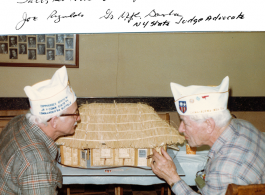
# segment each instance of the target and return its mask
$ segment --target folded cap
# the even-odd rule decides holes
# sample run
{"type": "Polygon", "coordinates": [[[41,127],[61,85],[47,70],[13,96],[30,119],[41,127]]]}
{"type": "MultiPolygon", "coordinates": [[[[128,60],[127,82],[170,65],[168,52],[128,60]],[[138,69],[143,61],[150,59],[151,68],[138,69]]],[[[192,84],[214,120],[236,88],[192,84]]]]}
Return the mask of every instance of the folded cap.
{"type": "Polygon", "coordinates": [[[223,80],[220,85],[215,87],[207,86],[199,86],[193,85],[185,87],[179,84],[174,83],[170,83],[172,92],[175,100],[175,104],[177,111],[180,115],[191,115],[207,113],[215,112],[220,111],[227,109],[228,96],[229,78],[227,75],[223,80]]]}
{"type": "Polygon", "coordinates": [[[63,67],[57,70],[51,79],[43,81],[37,83],[32,86],[25,86],[24,90],[29,99],[30,105],[30,109],[32,114],[41,116],[54,114],[63,110],[64,110],[70,106],[76,101],[76,95],[72,89],[69,85],[67,71],[65,65],[63,67]]]}

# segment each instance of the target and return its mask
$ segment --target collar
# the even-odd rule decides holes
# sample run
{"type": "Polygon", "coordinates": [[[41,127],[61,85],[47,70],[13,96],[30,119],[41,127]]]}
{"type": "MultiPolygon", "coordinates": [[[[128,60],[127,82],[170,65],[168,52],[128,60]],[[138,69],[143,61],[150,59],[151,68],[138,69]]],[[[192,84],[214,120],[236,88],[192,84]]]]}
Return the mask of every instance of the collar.
{"type": "Polygon", "coordinates": [[[43,132],[37,125],[32,123],[25,117],[24,120],[24,122],[29,130],[33,132],[35,136],[41,140],[45,145],[49,151],[50,154],[54,160],[57,160],[58,151],[57,146],[53,139],[52,139],[43,132]]]}

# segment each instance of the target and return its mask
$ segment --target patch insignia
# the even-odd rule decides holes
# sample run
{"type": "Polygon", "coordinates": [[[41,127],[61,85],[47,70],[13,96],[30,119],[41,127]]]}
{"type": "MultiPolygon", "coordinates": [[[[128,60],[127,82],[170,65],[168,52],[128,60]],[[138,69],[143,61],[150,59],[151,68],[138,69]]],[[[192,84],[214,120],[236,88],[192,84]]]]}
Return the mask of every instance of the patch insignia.
{"type": "Polygon", "coordinates": [[[196,99],[197,100],[199,101],[200,99],[201,98],[197,96],[196,99]]]}
{"type": "Polygon", "coordinates": [[[190,101],[189,99],[190,103],[194,103],[194,99],[190,99],[190,101]]]}
{"type": "Polygon", "coordinates": [[[188,110],[187,109],[186,101],[179,101],[179,108],[183,114],[184,113],[188,110]]]}

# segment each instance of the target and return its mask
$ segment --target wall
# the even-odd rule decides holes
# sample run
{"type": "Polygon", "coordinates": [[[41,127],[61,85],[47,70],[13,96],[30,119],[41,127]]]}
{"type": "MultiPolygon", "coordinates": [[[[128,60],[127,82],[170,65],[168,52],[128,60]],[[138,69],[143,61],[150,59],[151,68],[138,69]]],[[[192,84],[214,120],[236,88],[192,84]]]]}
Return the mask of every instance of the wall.
{"type": "MultiPolygon", "coordinates": [[[[262,132],[265,132],[265,122],[264,120],[265,116],[265,112],[248,112],[236,111],[232,111],[231,114],[233,114],[236,118],[241,119],[248,121],[258,129],[262,132]]],[[[177,112],[169,112],[170,116],[170,124],[173,126],[178,129],[178,128],[180,124],[180,120],[179,116],[177,112]]]]}
{"type": "MultiPolygon", "coordinates": [[[[217,33],[154,33],[124,34],[80,34],[80,69],[68,69],[69,78],[72,86],[78,97],[113,97],[136,96],[163,96],[167,97],[172,96],[169,83],[174,82],[184,85],[198,84],[199,85],[219,85],[222,79],[227,75],[230,77],[230,87],[232,96],[265,96],[265,79],[264,75],[265,49],[265,32],[260,32],[224,33],[221,32],[217,33]]],[[[56,69],[52,68],[1,67],[0,68],[0,97],[26,97],[23,88],[27,85],[31,85],[39,81],[51,78],[56,69]]]]}

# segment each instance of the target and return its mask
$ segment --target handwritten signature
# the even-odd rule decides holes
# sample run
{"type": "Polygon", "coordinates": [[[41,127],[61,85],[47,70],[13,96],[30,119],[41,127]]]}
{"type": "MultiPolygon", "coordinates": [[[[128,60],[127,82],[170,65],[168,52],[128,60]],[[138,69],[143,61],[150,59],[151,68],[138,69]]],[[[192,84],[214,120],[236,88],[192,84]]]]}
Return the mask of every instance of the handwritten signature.
{"type": "Polygon", "coordinates": [[[15,28],[17,30],[21,29],[24,25],[26,22],[33,21],[37,21],[38,18],[36,17],[27,17],[27,13],[25,11],[22,16],[22,20],[18,22],[15,28]]]}
{"type": "Polygon", "coordinates": [[[48,0],[26,0],[23,2],[16,2],[18,3],[22,3],[20,4],[25,3],[43,3],[47,4],[48,2],[48,0]]]}
{"type": "MultiPolygon", "coordinates": [[[[150,18],[159,17],[165,17],[169,16],[178,17],[184,17],[178,13],[177,13],[173,10],[169,11],[171,12],[164,13],[160,13],[154,9],[153,9],[146,15],[142,18],[152,17],[150,18]]],[[[142,19],[141,14],[140,12],[135,12],[131,13],[127,12],[123,12],[118,18],[119,19],[123,19],[128,21],[129,22],[135,18],[142,19]]],[[[109,9],[104,13],[106,14],[102,16],[98,19],[114,19],[114,15],[112,10],[110,9],[109,9]]]]}
{"type": "Polygon", "coordinates": [[[153,10],[149,12],[150,13],[146,15],[145,18],[148,17],[161,17],[172,16],[176,16],[181,17],[183,16],[179,14],[174,12],[174,10],[171,11],[167,13],[158,13],[154,8],[153,10]]]}
{"type": "MultiPolygon", "coordinates": [[[[124,12],[116,19],[126,21],[129,23],[133,20],[135,19],[136,20],[133,25],[133,26],[137,27],[142,26],[145,28],[148,25],[152,26],[150,27],[157,26],[168,26],[170,25],[170,21],[166,19],[158,20],[159,19],[158,18],[173,17],[179,19],[183,18],[183,16],[173,10],[169,11],[170,12],[161,13],[153,9],[148,14],[143,17],[142,16],[141,12],[124,12]],[[142,19],[143,18],[151,18],[154,20],[152,21],[138,21],[142,19]],[[156,18],[157,18],[157,19],[153,19],[156,18]]],[[[98,19],[108,19],[113,20],[115,17],[113,11],[110,9],[109,9],[104,13],[106,14],[102,16],[98,19]]]]}
{"type": "Polygon", "coordinates": [[[47,21],[50,17],[51,19],[55,19],[54,22],[55,23],[56,23],[60,22],[62,18],[73,18],[80,17],[84,17],[84,13],[83,15],[81,12],[77,14],[74,12],[72,14],[64,16],[60,15],[57,15],[57,11],[55,10],[48,16],[47,21]]]}
{"type": "Polygon", "coordinates": [[[118,21],[119,19],[123,19],[123,20],[128,22],[129,24],[130,22],[130,21],[134,19],[134,18],[138,18],[141,19],[140,12],[135,13],[134,11],[131,15],[129,12],[124,12],[118,17],[118,21]]]}
{"type": "MultiPolygon", "coordinates": [[[[55,10],[48,16],[47,20],[50,19],[54,19],[54,23],[58,23],[60,22],[62,18],[69,18],[84,17],[84,13],[83,15],[81,12],[77,14],[74,12],[69,15],[62,16],[62,15],[57,14],[57,11],[55,10]]],[[[33,21],[37,21],[38,19],[39,18],[35,16],[33,17],[28,17],[26,12],[24,12],[22,16],[22,20],[17,23],[15,27],[16,30],[20,30],[25,24],[27,22],[33,21]]]]}

